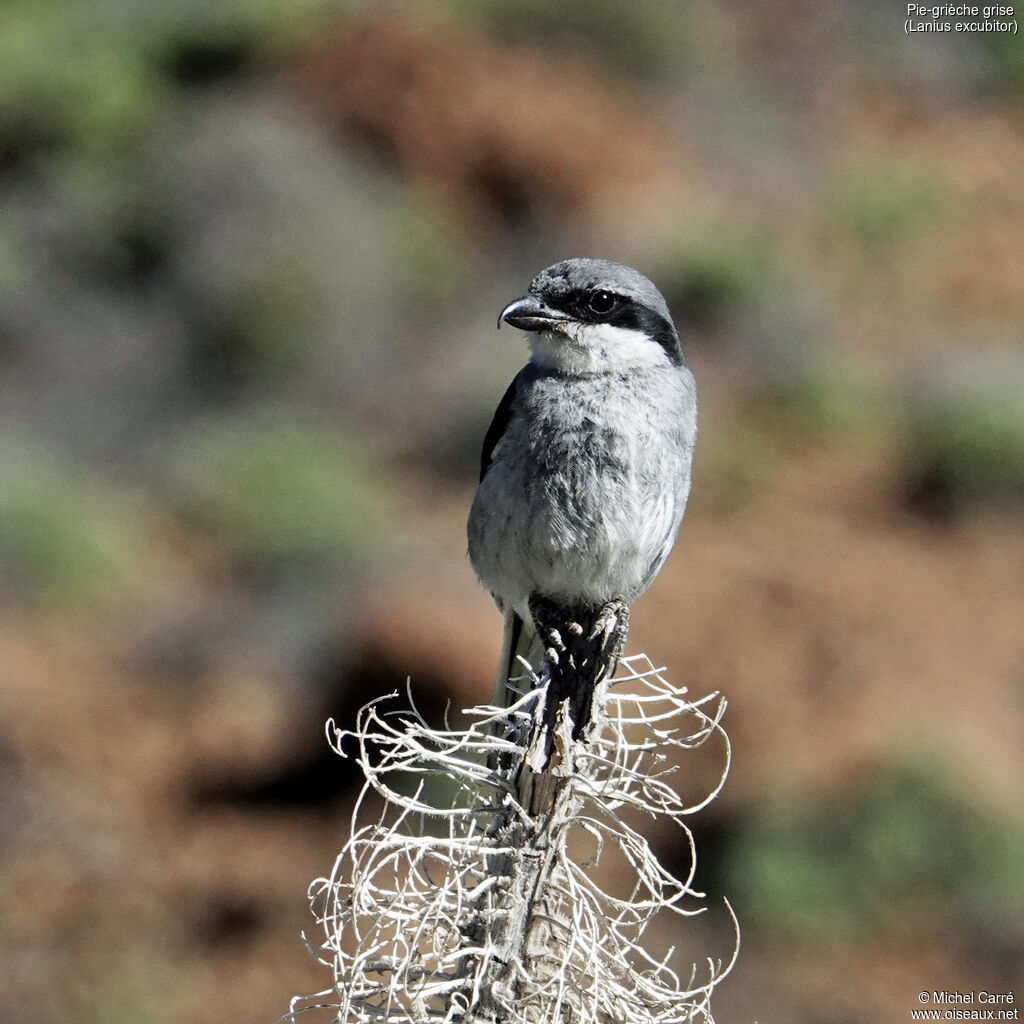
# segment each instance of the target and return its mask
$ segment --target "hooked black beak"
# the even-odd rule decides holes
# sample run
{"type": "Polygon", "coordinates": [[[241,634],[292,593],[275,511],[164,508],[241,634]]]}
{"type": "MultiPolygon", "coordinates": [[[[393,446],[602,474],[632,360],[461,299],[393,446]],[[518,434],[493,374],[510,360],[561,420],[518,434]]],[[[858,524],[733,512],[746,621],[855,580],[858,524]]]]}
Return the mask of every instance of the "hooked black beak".
{"type": "Polygon", "coordinates": [[[565,314],[549,307],[537,296],[529,294],[515,300],[503,309],[498,320],[498,328],[504,322],[526,331],[556,330],[560,324],[571,319],[565,314]]]}

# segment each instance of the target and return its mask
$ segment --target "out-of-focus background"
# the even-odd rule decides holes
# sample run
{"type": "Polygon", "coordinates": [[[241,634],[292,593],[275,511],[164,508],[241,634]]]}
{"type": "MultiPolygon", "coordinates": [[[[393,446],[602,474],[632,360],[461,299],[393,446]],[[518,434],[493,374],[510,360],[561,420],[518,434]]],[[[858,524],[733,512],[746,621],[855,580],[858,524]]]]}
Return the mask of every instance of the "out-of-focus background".
{"type": "MultiPolygon", "coordinates": [[[[1024,993],[1024,892],[1021,807],[1024,760],[1024,47],[1012,34],[904,35],[904,7],[887,1],[455,0],[388,6],[306,0],[9,0],[0,17],[0,1021],[12,1024],[144,1024],[269,1021],[330,980],[301,944],[307,882],[329,870],[346,832],[357,773],[327,750],[321,723],[411,679],[427,710],[487,700],[499,642],[500,619],[467,566],[463,526],[490,412],[527,352],[520,332],[493,329],[497,313],[543,266],[570,255],[606,256],[639,266],[665,291],[701,389],[702,423],[691,506],[670,564],[635,609],[631,650],[645,650],[695,695],[722,690],[736,759],[723,795],[694,821],[709,911],[680,938],[697,955],[727,956],[733,941],[721,897],[732,900],[744,931],[740,962],[715,999],[718,1020],[835,1024],[907,1020],[923,989],[1024,993]]],[[[697,796],[720,768],[720,748],[682,765],[677,784],[697,796]]],[[[667,864],[683,862],[678,836],[654,837],[667,864]]]]}

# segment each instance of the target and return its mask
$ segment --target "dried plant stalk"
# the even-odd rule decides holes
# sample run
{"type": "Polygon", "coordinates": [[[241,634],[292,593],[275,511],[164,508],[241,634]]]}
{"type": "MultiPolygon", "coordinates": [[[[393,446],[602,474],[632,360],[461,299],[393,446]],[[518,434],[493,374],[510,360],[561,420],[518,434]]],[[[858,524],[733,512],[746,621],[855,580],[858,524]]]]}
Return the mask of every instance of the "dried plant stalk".
{"type": "Polygon", "coordinates": [[[469,728],[433,730],[415,710],[387,711],[397,693],[364,706],[352,731],[328,723],[328,737],[340,755],[345,741],[354,741],[366,782],[353,814],[351,834],[329,877],[315,881],[309,892],[323,938],[315,953],[334,973],[334,986],[323,993],[293,1001],[290,1017],[315,1011],[338,1022],[422,1022],[656,1024],[711,1019],[709,995],[734,962],[739,940],[727,965],[711,959],[682,978],[670,965],[672,950],[656,957],[644,947],[644,934],[657,914],[688,916],[704,912],[692,885],[695,862],[694,841],[685,819],[717,796],[729,768],[729,741],[720,723],[726,702],[716,693],[692,703],[643,655],[624,659],[613,689],[595,693],[593,720],[583,737],[573,740],[570,723],[558,718],[553,754],[538,772],[530,767],[548,681],[531,673],[520,682],[529,689],[507,709],[479,706],[468,711],[469,728]],[[695,748],[717,733],[724,743],[724,765],[718,785],[700,804],[686,806],[669,783],[674,750],[695,748]],[[659,863],[645,837],[630,820],[638,815],[669,820],[680,828],[691,852],[687,878],[677,879],[659,863]],[[373,823],[361,824],[376,795],[382,808],[373,823]],[[615,861],[617,885],[605,883],[607,862],[615,861]],[[442,787],[448,790],[445,801],[426,797],[442,787]]]}

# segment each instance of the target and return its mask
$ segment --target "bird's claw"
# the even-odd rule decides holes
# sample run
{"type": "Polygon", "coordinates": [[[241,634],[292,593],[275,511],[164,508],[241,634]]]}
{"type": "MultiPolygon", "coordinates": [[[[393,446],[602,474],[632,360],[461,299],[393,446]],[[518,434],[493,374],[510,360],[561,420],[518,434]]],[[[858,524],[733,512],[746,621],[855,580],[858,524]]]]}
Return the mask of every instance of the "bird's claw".
{"type": "Polygon", "coordinates": [[[600,638],[601,647],[617,660],[624,648],[629,621],[629,607],[622,599],[615,599],[604,605],[596,618],[588,640],[594,641],[600,638]]]}
{"type": "Polygon", "coordinates": [[[615,603],[609,603],[602,608],[600,613],[594,622],[593,628],[588,638],[590,641],[602,636],[605,643],[616,628],[619,620],[619,609],[615,603]]]}

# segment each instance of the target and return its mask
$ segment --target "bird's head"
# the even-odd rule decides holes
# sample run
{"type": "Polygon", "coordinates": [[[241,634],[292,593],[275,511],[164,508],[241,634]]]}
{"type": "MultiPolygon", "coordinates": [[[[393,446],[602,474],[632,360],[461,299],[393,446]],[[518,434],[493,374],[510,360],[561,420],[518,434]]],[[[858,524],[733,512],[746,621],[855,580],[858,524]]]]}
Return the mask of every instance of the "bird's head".
{"type": "Polygon", "coordinates": [[[531,283],[528,293],[507,305],[500,315],[498,325],[504,322],[531,333],[530,342],[535,364],[572,376],[620,372],[664,366],[680,366],[683,362],[681,345],[664,298],[651,281],[632,268],[608,261],[576,258],[557,263],[538,274],[531,283]]]}

